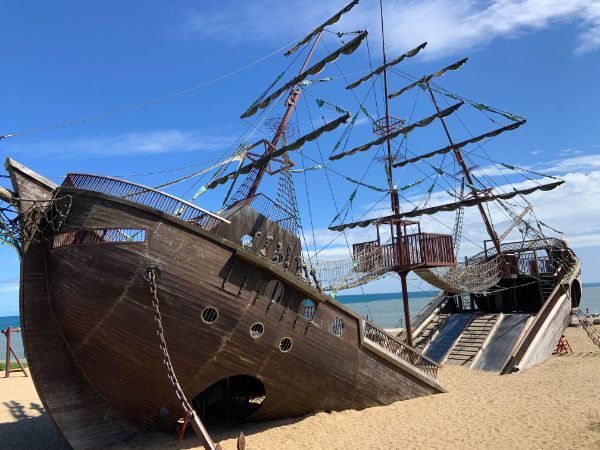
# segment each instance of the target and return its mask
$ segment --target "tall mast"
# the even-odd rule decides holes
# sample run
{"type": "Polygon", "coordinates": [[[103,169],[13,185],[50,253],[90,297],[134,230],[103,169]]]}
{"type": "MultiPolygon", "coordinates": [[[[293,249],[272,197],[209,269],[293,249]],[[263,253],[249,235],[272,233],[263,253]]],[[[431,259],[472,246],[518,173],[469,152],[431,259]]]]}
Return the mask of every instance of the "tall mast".
{"type": "MultiPolygon", "coordinates": [[[[477,196],[477,190],[474,186],[473,180],[469,170],[462,156],[462,153],[458,147],[456,147],[452,139],[444,119],[445,118],[439,117],[450,145],[453,149],[456,159],[459,164],[464,175],[474,195],[477,196]]],[[[501,253],[500,241],[488,217],[482,204],[477,204],[478,208],[489,235],[499,256],[501,253]]],[[[436,109],[439,114],[440,110],[432,90],[428,81],[426,83],[429,93],[436,109]]]]}
{"type": "MultiPolygon", "coordinates": [[[[271,148],[276,148],[279,141],[285,131],[301,93],[301,89],[298,89],[298,85],[294,85],[291,89],[286,103],[287,107],[286,112],[280,123],[276,132],[269,146],[264,153],[270,153],[271,148]]],[[[261,182],[267,167],[265,166],[259,169],[255,179],[246,197],[247,198],[254,196],[261,182]]],[[[306,68],[311,58],[322,35],[323,31],[322,29],[317,35],[307,56],[301,68],[299,73],[302,74],[306,68]]]]}
{"type": "MultiPolygon", "coordinates": [[[[379,0],[380,10],[382,41],[384,91],[385,105],[386,135],[391,132],[390,122],[387,75],[387,59],[385,43],[383,0],[379,0]]],[[[409,346],[413,345],[408,294],[406,280],[408,271],[401,271],[400,273],[403,301],[404,319],[407,343],[409,346]]],[[[397,190],[393,188],[393,161],[391,143],[391,139],[386,139],[387,149],[388,177],[390,192],[391,208],[394,214],[400,213],[399,196],[397,190]]],[[[396,250],[399,261],[402,252],[401,231],[401,227],[400,223],[396,223],[396,250]]],[[[393,225],[391,221],[390,224],[392,235],[392,243],[393,241],[393,225]]]]}
{"type": "MultiPolygon", "coordinates": [[[[383,64],[384,69],[383,72],[384,88],[385,108],[386,130],[386,134],[391,131],[390,123],[389,108],[387,73],[387,59],[385,41],[383,5],[383,0],[380,0],[380,10],[381,26],[382,42],[383,64]]],[[[391,208],[394,213],[400,213],[399,204],[398,192],[393,189],[393,177],[392,173],[393,167],[391,140],[387,140],[388,182],[391,193],[391,208]]]]}

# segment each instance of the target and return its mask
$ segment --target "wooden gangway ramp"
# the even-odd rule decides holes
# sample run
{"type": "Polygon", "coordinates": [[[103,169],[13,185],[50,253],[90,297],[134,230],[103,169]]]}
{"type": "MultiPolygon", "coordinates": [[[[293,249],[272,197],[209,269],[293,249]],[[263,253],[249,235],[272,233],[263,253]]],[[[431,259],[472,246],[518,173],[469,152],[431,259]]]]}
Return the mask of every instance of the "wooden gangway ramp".
{"type": "Polygon", "coordinates": [[[470,322],[455,342],[448,355],[445,362],[449,364],[465,366],[470,366],[481,349],[490,334],[493,330],[501,314],[478,314],[473,314],[470,322]]]}

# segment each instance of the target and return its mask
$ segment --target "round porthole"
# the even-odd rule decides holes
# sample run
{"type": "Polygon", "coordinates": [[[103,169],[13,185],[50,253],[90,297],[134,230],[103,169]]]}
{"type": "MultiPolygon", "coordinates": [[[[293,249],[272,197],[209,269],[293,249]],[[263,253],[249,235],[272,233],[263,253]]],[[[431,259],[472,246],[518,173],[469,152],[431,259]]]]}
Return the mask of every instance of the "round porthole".
{"type": "Polygon", "coordinates": [[[264,332],[264,327],[262,323],[257,322],[257,323],[252,324],[250,328],[250,334],[252,338],[259,338],[264,332]]]}
{"type": "Polygon", "coordinates": [[[211,307],[206,307],[202,312],[202,320],[207,323],[210,323],[215,322],[218,316],[218,313],[216,309],[211,307]]]}
{"type": "Polygon", "coordinates": [[[343,319],[338,316],[334,316],[331,321],[329,327],[329,331],[333,334],[339,337],[343,336],[344,328],[344,323],[343,319]]]}
{"type": "Polygon", "coordinates": [[[290,338],[286,337],[280,341],[279,347],[282,352],[288,352],[292,347],[292,341],[290,338]]]}

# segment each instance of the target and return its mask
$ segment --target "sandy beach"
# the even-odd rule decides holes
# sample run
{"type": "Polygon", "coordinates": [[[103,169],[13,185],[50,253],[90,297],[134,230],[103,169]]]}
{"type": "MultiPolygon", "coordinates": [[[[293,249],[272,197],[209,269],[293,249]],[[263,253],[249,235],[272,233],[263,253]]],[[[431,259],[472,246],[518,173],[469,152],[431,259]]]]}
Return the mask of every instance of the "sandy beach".
{"type": "MultiPolygon", "coordinates": [[[[600,353],[581,328],[569,328],[565,333],[575,354],[568,356],[554,356],[543,364],[518,375],[503,376],[451,366],[440,371],[440,381],[450,392],[358,411],[322,412],[301,418],[240,426],[247,438],[247,449],[321,449],[479,448],[515,448],[556,449],[579,448],[600,449],[600,353]]],[[[42,406],[30,379],[16,373],[9,379],[0,379],[0,448],[25,448],[30,449],[67,448],[42,406]]],[[[200,448],[191,432],[183,442],[177,442],[175,436],[158,433],[140,435],[111,449],[135,449],[200,448]]],[[[240,432],[238,428],[212,431],[213,437],[220,442],[224,450],[235,449],[235,436],[240,432]]]]}

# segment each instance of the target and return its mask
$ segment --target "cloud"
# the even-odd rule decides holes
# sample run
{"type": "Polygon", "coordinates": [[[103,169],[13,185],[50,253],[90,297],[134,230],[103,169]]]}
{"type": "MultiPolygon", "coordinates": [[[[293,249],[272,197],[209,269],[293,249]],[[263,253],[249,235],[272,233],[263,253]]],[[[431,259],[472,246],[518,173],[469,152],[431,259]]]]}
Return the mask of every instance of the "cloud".
{"type": "MultiPolygon", "coordinates": [[[[385,5],[387,29],[386,40],[391,50],[398,52],[404,51],[423,41],[430,42],[425,57],[436,58],[484,46],[499,38],[516,38],[525,33],[542,30],[565,23],[576,26],[577,36],[573,52],[579,55],[600,49],[600,1],[593,0],[388,0],[385,5]]],[[[282,40],[299,37],[341,8],[349,0],[324,2],[304,0],[293,2],[280,2],[276,0],[259,0],[228,8],[227,13],[207,5],[201,10],[188,10],[179,31],[185,37],[198,36],[234,42],[282,40]]],[[[332,28],[342,30],[369,29],[374,37],[378,39],[379,20],[378,11],[370,2],[362,2],[332,28]]]]}
{"type": "Polygon", "coordinates": [[[588,173],[588,172],[600,169],[600,154],[593,155],[588,155],[556,160],[534,166],[534,170],[537,170],[552,174],[575,173],[588,173]]]}
{"type": "Polygon", "coordinates": [[[128,155],[159,154],[177,152],[210,151],[229,148],[233,139],[227,137],[205,134],[195,130],[165,129],[167,130],[151,130],[126,133],[113,136],[91,136],[62,140],[48,141],[33,143],[22,148],[15,148],[14,151],[33,152],[40,154],[54,154],[66,157],[88,155],[102,155],[107,156],[128,155]]]}
{"type": "Polygon", "coordinates": [[[11,292],[18,291],[19,289],[19,277],[10,277],[12,278],[8,278],[1,280],[0,281],[0,292],[11,292]]]}
{"type": "Polygon", "coordinates": [[[454,54],[468,49],[486,45],[498,38],[517,38],[523,33],[541,30],[565,22],[577,25],[578,34],[575,53],[583,54],[600,48],[600,8],[597,0],[503,0],[485,1],[463,0],[412,0],[407,2],[398,0],[388,2],[388,21],[395,24],[390,33],[392,45],[400,49],[409,47],[416,41],[429,41],[428,54],[437,55],[454,54]]]}

